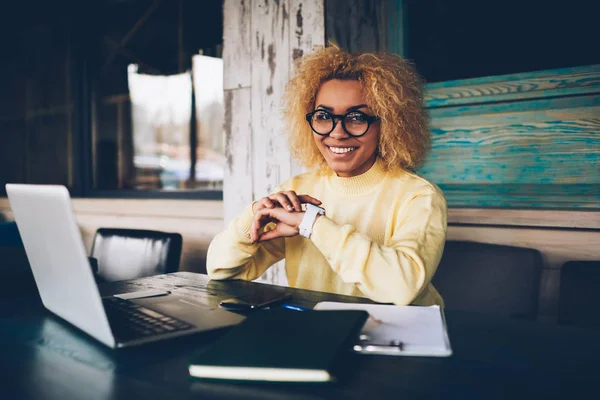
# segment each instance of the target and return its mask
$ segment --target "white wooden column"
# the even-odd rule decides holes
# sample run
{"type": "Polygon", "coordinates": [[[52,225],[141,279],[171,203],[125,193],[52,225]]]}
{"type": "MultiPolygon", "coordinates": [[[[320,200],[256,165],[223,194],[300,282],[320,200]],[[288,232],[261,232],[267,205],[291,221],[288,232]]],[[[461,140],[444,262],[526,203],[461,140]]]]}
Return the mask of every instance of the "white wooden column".
{"type": "Polygon", "coordinates": [[[224,0],[224,34],[223,38],[224,88],[225,115],[224,120],[226,165],[224,177],[224,219],[226,224],[248,204],[252,202],[253,197],[252,176],[252,126],[251,103],[251,74],[252,70],[250,44],[251,22],[251,0],[224,0]]]}
{"type": "MultiPolygon", "coordinates": [[[[224,47],[223,51],[224,67],[226,153],[227,159],[224,187],[224,215],[226,225],[249,204],[273,191],[280,183],[303,170],[292,160],[281,116],[281,100],[286,84],[293,73],[293,60],[309,51],[315,46],[324,44],[324,0],[224,0],[224,47]]],[[[283,262],[266,272],[261,280],[282,285],[287,284],[283,262]]]]}

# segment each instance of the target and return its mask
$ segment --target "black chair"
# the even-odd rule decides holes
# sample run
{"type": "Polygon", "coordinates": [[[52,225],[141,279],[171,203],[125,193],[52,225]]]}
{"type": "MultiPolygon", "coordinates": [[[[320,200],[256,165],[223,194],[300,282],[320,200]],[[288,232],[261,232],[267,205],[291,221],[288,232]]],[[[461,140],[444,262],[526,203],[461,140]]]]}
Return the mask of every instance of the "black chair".
{"type": "Polygon", "coordinates": [[[157,231],[116,228],[99,228],[95,235],[91,252],[91,257],[97,259],[98,270],[97,277],[99,281],[114,281],[132,279],[166,273],[176,272],[179,267],[182,245],[182,236],[177,233],[170,233],[157,231]]]}
{"type": "Polygon", "coordinates": [[[568,325],[586,328],[600,329],[600,316],[598,296],[600,293],[600,261],[569,261],[562,266],[561,271],[558,312],[558,323],[562,325],[568,325]]]}
{"type": "Polygon", "coordinates": [[[522,319],[535,319],[537,313],[542,260],[540,252],[534,249],[472,242],[454,241],[447,241],[440,264],[432,282],[444,299],[446,309],[463,310],[499,314],[522,319]]]}

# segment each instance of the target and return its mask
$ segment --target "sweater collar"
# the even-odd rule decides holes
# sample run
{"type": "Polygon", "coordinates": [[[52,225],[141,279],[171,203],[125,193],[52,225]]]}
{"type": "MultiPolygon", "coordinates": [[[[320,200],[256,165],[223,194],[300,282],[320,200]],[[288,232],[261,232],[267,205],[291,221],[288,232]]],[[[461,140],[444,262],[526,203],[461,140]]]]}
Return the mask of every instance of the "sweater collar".
{"type": "Polygon", "coordinates": [[[335,190],[345,194],[359,194],[368,192],[380,183],[386,174],[386,170],[384,165],[379,156],[372,167],[367,171],[362,174],[352,177],[339,177],[330,169],[329,180],[335,190]]]}

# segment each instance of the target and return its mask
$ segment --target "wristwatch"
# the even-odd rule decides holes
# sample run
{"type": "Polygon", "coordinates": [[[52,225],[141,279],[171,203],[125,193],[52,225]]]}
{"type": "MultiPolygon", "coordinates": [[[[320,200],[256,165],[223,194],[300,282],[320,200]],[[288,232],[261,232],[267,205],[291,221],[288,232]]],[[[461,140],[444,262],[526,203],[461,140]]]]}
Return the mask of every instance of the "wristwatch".
{"type": "Polygon", "coordinates": [[[325,215],[325,211],[323,208],[316,206],[312,204],[306,204],[305,214],[299,226],[299,234],[305,238],[309,238],[312,233],[313,223],[314,225],[315,220],[318,215],[325,215]]]}

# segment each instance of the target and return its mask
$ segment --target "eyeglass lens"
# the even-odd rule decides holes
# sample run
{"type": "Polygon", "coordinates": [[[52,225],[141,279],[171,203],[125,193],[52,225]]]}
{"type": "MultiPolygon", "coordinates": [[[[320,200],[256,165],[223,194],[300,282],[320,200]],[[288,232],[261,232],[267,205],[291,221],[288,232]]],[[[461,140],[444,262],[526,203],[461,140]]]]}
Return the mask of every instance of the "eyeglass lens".
{"type": "MultiPolygon", "coordinates": [[[[366,115],[361,112],[350,112],[343,117],[343,126],[348,134],[353,135],[362,135],[369,129],[369,122],[366,115]]],[[[316,111],[313,115],[311,121],[311,126],[317,133],[325,135],[330,133],[334,130],[335,122],[333,117],[328,111],[316,111]]]]}

